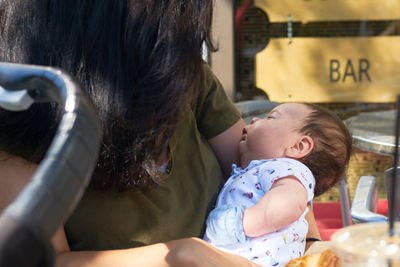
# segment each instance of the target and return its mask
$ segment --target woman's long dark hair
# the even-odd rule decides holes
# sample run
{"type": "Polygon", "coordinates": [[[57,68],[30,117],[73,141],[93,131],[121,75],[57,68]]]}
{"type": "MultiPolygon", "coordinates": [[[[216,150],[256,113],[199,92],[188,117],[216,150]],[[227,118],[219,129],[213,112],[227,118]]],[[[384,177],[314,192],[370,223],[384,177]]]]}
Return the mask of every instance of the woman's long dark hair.
{"type": "MultiPolygon", "coordinates": [[[[212,0],[65,0],[2,0],[0,7],[0,61],[60,67],[76,78],[83,89],[87,91],[98,109],[103,125],[104,136],[102,148],[92,181],[92,186],[97,188],[122,190],[135,187],[143,189],[160,182],[160,177],[155,170],[157,158],[168,147],[168,142],[181,120],[180,114],[183,107],[196,96],[201,88],[203,70],[201,57],[202,43],[206,43],[210,50],[215,50],[211,43],[210,32],[213,4],[212,0]]],[[[14,112],[0,111],[0,149],[36,162],[41,160],[53,136],[59,119],[55,105],[35,105],[25,112],[14,112]]]]}

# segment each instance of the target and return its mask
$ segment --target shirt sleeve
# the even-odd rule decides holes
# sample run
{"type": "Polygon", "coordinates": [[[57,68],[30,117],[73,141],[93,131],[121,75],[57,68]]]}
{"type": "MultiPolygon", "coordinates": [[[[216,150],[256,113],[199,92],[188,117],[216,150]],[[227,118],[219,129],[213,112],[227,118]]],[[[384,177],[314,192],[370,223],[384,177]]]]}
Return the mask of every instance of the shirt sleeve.
{"type": "Polygon", "coordinates": [[[312,200],[314,195],[315,179],[309,168],[302,163],[296,160],[287,158],[280,158],[276,159],[269,160],[262,165],[260,169],[261,172],[270,175],[271,179],[268,179],[268,181],[261,181],[264,183],[270,183],[264,185],[263,184],[264,188],[270,188],[275,181],[281,178],[289,176],[293,176],[297,178],[301,182],[305,188],[307,192],[307,200],[308,202],[312,200]]]}
{"type": "Polygon", "coordinates": [[[205,137],[207,139],[214,137],[226,130],[238,121],[241,116],[240,112],[226,94],[221,84],[217,78],[212,72],[208,65],[204,62],[204,87],[200,93],[194,108],[198,129],[205,137]]]}

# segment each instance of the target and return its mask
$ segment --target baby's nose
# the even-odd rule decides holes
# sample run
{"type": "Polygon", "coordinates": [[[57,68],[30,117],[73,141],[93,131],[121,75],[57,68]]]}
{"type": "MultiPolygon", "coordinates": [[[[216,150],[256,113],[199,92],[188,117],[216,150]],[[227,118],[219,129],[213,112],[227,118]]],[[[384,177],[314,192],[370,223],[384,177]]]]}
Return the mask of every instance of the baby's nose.
{"type": "Polygon", "coordinates": [[[253,120],[250,121],[250,124],[252,124],[259,120],[261,118],[255,117],[251,119],[253,120]]]}

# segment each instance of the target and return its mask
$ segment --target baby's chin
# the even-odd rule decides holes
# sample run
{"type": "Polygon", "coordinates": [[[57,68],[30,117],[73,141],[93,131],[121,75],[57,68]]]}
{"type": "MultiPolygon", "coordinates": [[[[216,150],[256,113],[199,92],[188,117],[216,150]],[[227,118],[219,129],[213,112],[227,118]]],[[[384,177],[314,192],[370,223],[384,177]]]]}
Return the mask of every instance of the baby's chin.
{"type": "Polygon", "coordinates": [[[244,156],[242,157],[241,155],[240,160],[240,166],[241,168],[245,168],[249,165],[252,160],[247,158],[244,156]]]}

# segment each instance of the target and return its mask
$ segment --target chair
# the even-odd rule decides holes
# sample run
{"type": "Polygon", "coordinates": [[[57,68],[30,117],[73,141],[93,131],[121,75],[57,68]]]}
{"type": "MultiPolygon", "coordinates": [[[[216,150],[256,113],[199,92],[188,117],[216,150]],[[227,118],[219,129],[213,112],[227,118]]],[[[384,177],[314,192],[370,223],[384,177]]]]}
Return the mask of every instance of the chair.
{"type": "Polygon", "coordinates": [[[351,207],[351,217],[356,223],[373,222],[387,222],[387,217],[376,212],[378,208],[377,189],[376,178],[373,176],[362,176],[359,181],[357,185],[353,200],[351,207]]]}
{"type": "MultiPolygon", "coordinates": [[[[376,195],[376,184],[375,177],[371,176],[362,176],[357,185],[356,191],[351,208],[351,216],[355,222],[361,223],[376,222],[385,222],[389,219],[385,215],[393,216],[390,214],[391,210],[388,201],[378,201],[376,195]]],[[[399,193],[400,187],[399,183],[396,183],[395,193],[394,210],[395,214],[393,214],[395,222],[400,220],[400,197],[399,193]]],[[[384,175],[384,179],[385,187],[387,195],[387,199],[391,198],[390,197],[390,191],[392,187],[392,177],[394,169],[395,168],[391,168],[386,171],[384,175]]],[[[400,170],[400,167],[397,168],[400,170]]]]}
{"type": "Polygon", "coordinates": [[[328,202],[313,202],[313,210],[316,222],[322,241],[329,241],[332,234],[343,227],[343,223],[341,211],[341,203],[338,201],[332,201],[328,202]]]}
{"type": "Polygon", "coordinates": [[[342,198],[340,202],[313,202],[313,208],[315,217],[322,241],[329,241],[332,234],[343,227],[356,223],[381,222],[387,221],[388,211],[388,200],[378,200],[377,195],[377,187],[376,178],[373,176],[363,176],[359,179],[352,203],[348,198],[343,199],[343,196],[348,196],[347,184],[344,179],[339,186],[342,198]],[[349,212],[345,209],[350,206],[349,212]]]}

